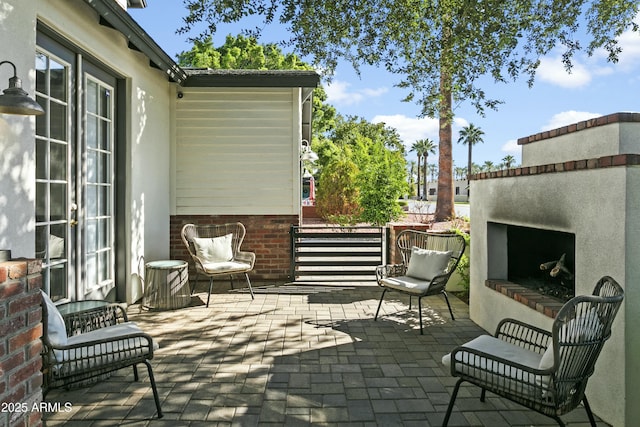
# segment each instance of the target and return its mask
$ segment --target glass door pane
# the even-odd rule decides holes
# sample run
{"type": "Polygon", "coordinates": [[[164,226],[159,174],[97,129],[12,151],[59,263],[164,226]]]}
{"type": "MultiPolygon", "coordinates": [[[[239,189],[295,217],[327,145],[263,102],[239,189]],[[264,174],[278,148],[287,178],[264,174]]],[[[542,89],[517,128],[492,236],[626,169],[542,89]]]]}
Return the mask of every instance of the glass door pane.
{"type": "Polygon", "coordinates": [[[43,260],[43,288],[54,301],[71,298],[70,291],[74,289],[74,276],[70,270],[74,256],[73,247],[73,204],[69,202],[73,192],[73,181],[70,177],[72,148],[70,131],[71,117],[69,98],[71,65],[46,52],[37,52],[36,57],[36,95],[38,103],[45,109],[46,114],[36,117],[36,240],[35,245],[36,257],[43,260]]]}
{"type": "Polygon", "coordinates": [[[84,235],[85,293],[97,288],[114,285],[114,218],[113,205],[114,177],[113,96],[113,87],[87,73],[85,81],[85,124],[85,152],[83,158],[86,159],[84,191],[84,235]]]}

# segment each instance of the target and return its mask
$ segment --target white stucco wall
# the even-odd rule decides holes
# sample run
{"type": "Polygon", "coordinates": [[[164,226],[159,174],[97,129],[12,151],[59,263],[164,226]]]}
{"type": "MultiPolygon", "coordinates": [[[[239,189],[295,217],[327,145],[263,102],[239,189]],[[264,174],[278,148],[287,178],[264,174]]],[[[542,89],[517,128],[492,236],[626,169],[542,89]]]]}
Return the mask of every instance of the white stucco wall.
{"type": "MultiPolygon", "coordinates": [[[[115,30],[99,25],[96,14],[83,0],[16,0],[0,1],[0,39],[7,42],[0,43],[0,58],[13,61],[23,77],[24,88],[33,96],[34,90],[34,78],[36,23],[38,19],[53,29],[62,37],[93,56],[125,79],[127,87],[126,102],[127,108],[126,141],[118,141],[118,147],[124,147],[126,151],[126,228],[127,265],[117,267],[127,269],[127,278],[137,273],[139,256],[144,256],[147,261],[168,257],[169,251],[170,171],[170,143],[172,132],[170,105],[173,100],[173,89],[163,72],[149,66],[149,60],[142,54],[128,48],[126,38],[115,30]]],[[[34,223],[35,172],[34,119],[0,115],[0,147],[3,154],[0,164],[0,248],[12,249],[14,256],[34,257],[34,223]]],[[[139,288],[127,280],[126,298],[129,303],[139,297],[139,288]]],[[[6,83],[10,67],[0,69],[0,82],[6,83]]]]}
{"type": "Polygon", "coordinates": [[[566,133],[562,135],[525,144],[522,151],[522,167],[552,163],[559,163],[567,161],[597,158],[610,155],[634,153],[638,153],[638,131],[640,127],[640,123],[617,122],[593,127],[576,132],[566,133]]]}
{"type": "MultiPolygon", "coordinates": [[[[35,117],[30,117],[0,114],[0,249],[11,249],[13,257],[34,257],[35,234],[35,117]]],[[[35,27],[36,23],[35,12],[36,0],[16,0],[6,1],[0,0],[0,61],[8,60],[15,64],[18,76],[22,79],[23,88],[33,97],[35,90],[35,27]],[[25,55],[25,51],[33,54],[25,55]]],[[[0,91],[8,88],[8,79],[13,76],[13,68],[7,64],[0,66],[0,91]]]]}
{"type": "Polygon", "coordinates": [[[514,317],[550,330],[552,319],[486,287],[484,281],[491,278],[488,269],[487,221],[575,233],[576,258],[575,263],[576,294],[590,294],[598,279],[609,274],[625,288],[625,301],[613,326],[612,335],[598,361],[595,372],[587,389],[587,396],[595,413],[614,426],[635,425],[632,421],[640,419],[640,410],[636,404],[640,397],[636,387],[640,374],[640,365],[637,356],[640,345],[635,326],[640,319],[640,251],[637,243],[640,236],[640,224],[638,220],[640,171],[638,167],[614,167],[599,169],[504,178],[476,180],[471,182],[471,191],[474,196],[471,202],[471,258],[473,262],[471,266],[470,316],[473,321],[492,333],[501,317],[514,317]],[[496,307],[500,307],[500,313],[496,315],[496,307]]]}

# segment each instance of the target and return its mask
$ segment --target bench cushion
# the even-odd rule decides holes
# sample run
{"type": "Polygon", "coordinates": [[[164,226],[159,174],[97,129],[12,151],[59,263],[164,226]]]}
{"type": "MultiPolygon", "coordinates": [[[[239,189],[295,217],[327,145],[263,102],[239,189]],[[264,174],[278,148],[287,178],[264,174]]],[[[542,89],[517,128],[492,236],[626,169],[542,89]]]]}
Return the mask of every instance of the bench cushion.
{"type": "Polygon", "coordinates": [[[431,281],[425,281],[425,280],[407,276],[400,276],[396,277],[389,277],[381,279],[379,282],[382,286],[403,292],[414,295],[422,295],[427,292],[431,281]]]}
{"type": "Polygon", "coordinates": [[[144,332],[133,322],[127,322],[109,326],[67,338],[67,346],[87,344],[79,348],[60,350],[62,349],[53,349],[57,364],[53,366],[54,371],[66,374],[79,370],[85,370],[136,357],[146,355],[159,348],[158,343],[143,336],[129,336],[144,332]],[[95,343],[100,340],[110,340],[102,343],[95,343]]]}

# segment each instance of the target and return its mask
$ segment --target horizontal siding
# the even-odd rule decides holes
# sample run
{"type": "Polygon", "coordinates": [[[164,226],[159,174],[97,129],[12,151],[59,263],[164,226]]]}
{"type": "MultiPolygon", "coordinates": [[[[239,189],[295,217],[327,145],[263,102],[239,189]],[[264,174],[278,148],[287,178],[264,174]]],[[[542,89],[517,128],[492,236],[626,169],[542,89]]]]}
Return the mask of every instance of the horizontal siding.
{"type": "Polygon", "coordinates": [[[180,215],[225,214],[291,214],[297,212],[294,194],[299,185],[292,180],[297,146],[293,143],[296,127],[293,123],[293,108],[298,108],[293,101],[291,89],[204,89],[185,89],[183,98],[178,100],[176,106],[176,128],[175,187],[176,213],[180,215]]]}

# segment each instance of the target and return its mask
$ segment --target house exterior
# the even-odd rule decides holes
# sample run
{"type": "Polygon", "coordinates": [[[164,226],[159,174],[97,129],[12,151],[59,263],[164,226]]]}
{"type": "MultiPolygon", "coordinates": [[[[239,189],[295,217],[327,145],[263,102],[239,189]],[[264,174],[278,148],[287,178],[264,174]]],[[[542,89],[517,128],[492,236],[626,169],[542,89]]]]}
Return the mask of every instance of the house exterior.
{"type": "MultiPolygon", "coordinates": [[[[468,189],[468,182],[466,179],[464,180],[457,179],[453,181],[454,202],[463,203],[469,201],[467,189],[468,189]]],[[[428,182],[428,200],[437,200],[437,190],[438,184],[437,180],[433,180],[428,182]]]]}
{"type": "MultiPolygon", "coordinates": [[[[42,259],[42,287],[56,300],[109,299],[133,303],[142,296],[138,273],[143,261],[186,257],[179,235],[183,223],[242,221],[248,229],[244,247],[257,253],[256,279],[286,278],[289,269],[288,236],[290,224],[298,224],[301,212],[300,141],[310,138],[312,89],[319,83],[319,75],[312,71],[275,72],[182,70],[127,13],[127,7],[145,7],[145,0],[0,0],[0,36],[3,40],[0,58],[14,63],[25,90],[43,106],[47,114],[37,117],[0,114],[0,175],[0,249],[11,249],[13,257],[42,259]]],[[[4,90],[12,68],[0,67],[0,83],[4,90]]]]}

